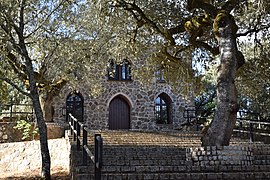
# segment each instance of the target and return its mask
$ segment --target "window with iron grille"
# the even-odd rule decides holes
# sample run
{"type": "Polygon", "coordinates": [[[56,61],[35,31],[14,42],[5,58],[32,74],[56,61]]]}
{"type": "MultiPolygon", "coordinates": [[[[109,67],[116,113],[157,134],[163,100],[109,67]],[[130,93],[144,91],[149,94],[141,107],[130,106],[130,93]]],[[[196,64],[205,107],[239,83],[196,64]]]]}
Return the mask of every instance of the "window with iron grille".
{"type": "Polygon", "coordinates": [[[67,118],[69,113],[70,113],[76,118],[80,121],[82,122],[83,121],[84,107],[84,100],[82,94],[79,92],[74,91],[74,92],[69,93],[66,100],[66,116],[67,118]]]}
{"type": "Polygon", "coordinates": [[[155,113],[156,123],[159,124],[171,124],[171,100],[169,96],[167,94],[163,93],[162,92],[155,100],[155,113]]]}
{"type": "Polygon", "coordinates": [[[120,63],[119,64],[117,63],[112,59],[110,59],[108,63],[107,72],[108,70],[108,80],[128,81],[131,80],[131,67],[130,63],[126,59],[124,60],[120,63]]]}
{"type": "Polygon", "coordinates": [[[162,68],[158,69],[155,73],[156,78],[157,82],[159,82],[164,83],[165,81],[164,74],[164,70],[165,69],[162,68]]]}

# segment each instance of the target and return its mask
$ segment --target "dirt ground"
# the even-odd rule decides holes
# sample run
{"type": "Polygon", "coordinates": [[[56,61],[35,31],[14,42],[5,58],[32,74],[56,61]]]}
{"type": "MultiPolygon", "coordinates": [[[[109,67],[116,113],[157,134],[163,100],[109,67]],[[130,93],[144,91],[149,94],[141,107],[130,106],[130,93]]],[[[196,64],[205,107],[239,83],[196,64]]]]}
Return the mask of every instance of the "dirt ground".
{"type": "MultiPolygon", "coordinates": [[[[40,172],[36,171],[33,171],[29,172],[25,172],[17,173],[15,174],[10,172],[6,173],[2,173],[0,176],[0,180],[40,180],[40,172]]],[[[70,180],[69,173],[63,170],[59,170],[57,171],[55,170],[51,172],[52,176],[52,180],[70,180]]]]}

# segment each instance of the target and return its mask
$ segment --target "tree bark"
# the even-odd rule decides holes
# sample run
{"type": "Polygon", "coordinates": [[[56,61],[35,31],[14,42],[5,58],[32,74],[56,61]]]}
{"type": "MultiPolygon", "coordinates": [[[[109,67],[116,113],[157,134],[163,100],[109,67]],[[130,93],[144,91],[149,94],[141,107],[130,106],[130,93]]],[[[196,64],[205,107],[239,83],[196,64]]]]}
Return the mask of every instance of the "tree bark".
{"type": "Polygon", "coordinates": [[[52,122],[53,120],[54,112],[54,108],[52,104],[53,102],[53,94],[52,96],[49,92],[44,99],[44,103],[43,107],[45,120],[47,122],[52,122]]]}
{"type": "MultiPolygon", "coordinates": [[[[43,117],[43,113],[41,107],[39,99],[39,96],[37,91],[35,87],[35,90],[30,91],[30,92],[32,99],[34,109],[37,120],[38,127],[40,136],[40,142],[41,154],[42,164],[41,177],[46,178],[44,179],[49,180],[51,179],[50,170],[50,155],[48,147],[47,131],[47,127],[43,117]]],[[[31,87],[31,82],[30,85],[31,87]]]]}
{"type": "Polygon", "coordinates": [[[37,123],[40,135],[40,140],[41,156],[42,164],[41,177],[47,179],[45,180],[49,180],[51,179],[50,170],[50,163],[51,163],[50,159],[50,155],[48,146],[47,135],[47,127],[45,123],[43,113],[39,99],[39,95],[34,74],[34,71],[32,62],[29,56],[24,42],[22,40],[20,46],[21,47],[23,56],[25,60],[26,67],[26,71],[29,79],[30,91],[30,96],[33,103],[33,106],[37,121],[37,123]]]}
{"type": "Polygon", "coordinates": [[[237,68],[238,68],[237,57],[238,49],[237,51],[236,37],[237,27],[235,23],[234,18],[230,14],[221,11],[216,17],[213,25],[215,36],[217,40],[219,45],[220,55],[220,65],[218,69],[217,80],[217,104],[214,118],[202,138],[202,146],[225,146],[229,145],[230,140],[236,120],[238,108],[237,99],[237,93],[235,85],[235,80],[237,68]]]}

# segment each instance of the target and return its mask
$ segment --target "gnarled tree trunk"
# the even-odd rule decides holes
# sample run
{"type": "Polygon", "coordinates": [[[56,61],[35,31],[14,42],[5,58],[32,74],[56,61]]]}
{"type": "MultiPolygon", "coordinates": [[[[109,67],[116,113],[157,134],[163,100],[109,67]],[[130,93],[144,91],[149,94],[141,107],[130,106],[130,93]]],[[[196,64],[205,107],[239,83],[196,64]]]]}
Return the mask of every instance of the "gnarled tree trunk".
{"type": "Polygon", "coordinates": [[[48,122],[52,122],[53,120],[54,112],[55,114],[53,103],[54,97],[59,95],[60,92],[65,85],[66,85],[67,81],[64,77],[57,82],[50,84],[50,86],[46,89],[45,87],[41,93],[45,95],[39,99],[41,100],[44,114],[45,121],[48,122]]]}
{"type": "Polygon", "coordinates": [[[215,36],[219,44],[220,56],[220,65],[218,69],[217,80],[217,103],[215,115],[209,127],[203,136],[202,141],[202,146],[224,146],[229,145],[230,140],[236,120],[238,108],[237,99],[237,94],[236,90],[235,83],[236,72],[239,65],[238,60],[238,53],[242,54],[237,50],[236,37],[237,27],[235,23],[234,18],[229,14],[225,12],[219,12],[216,17],[213,25],[215,36]]]}
{"type": "Polygon", "coordinates": [[[52,104],[53,102],[53,95],[48,93],[44,99],[43,109],[44,113],[45,121],[48,122],[52,122],[53,120],[54,112],[54,108],[52,104]]]}

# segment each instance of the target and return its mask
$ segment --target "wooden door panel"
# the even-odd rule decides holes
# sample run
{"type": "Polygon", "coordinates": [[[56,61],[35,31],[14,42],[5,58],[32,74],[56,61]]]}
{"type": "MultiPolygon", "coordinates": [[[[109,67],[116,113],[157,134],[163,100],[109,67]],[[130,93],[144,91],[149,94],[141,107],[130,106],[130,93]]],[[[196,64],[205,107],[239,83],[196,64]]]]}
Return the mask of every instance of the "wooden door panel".
{"type": "Polygon", "coordinates": [[[111,102],[109,108],[109,129],[129,129],[130,123],[130,108],[128,103],[121,97],[115,97],[111,102]]]}

